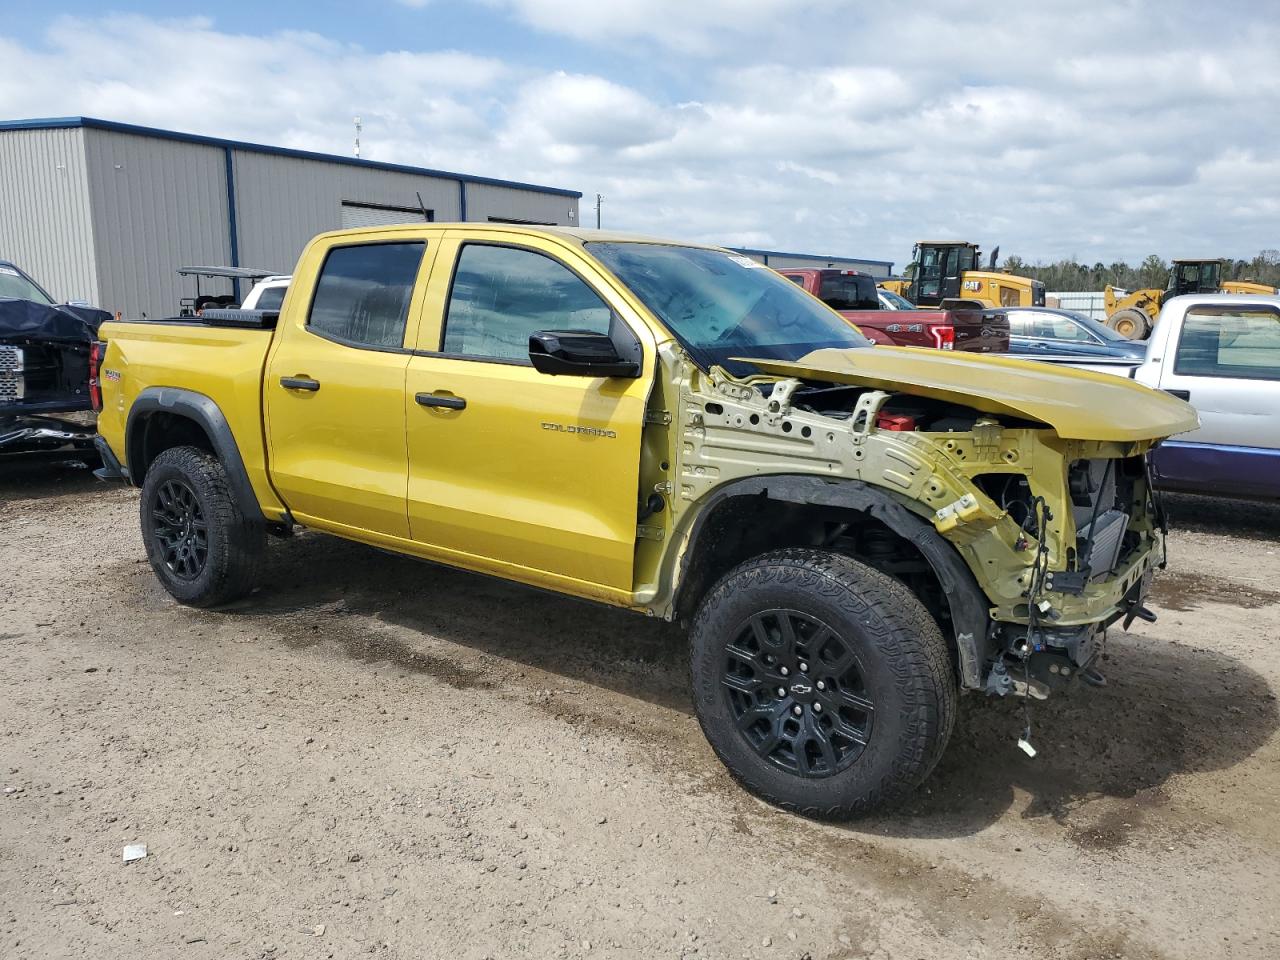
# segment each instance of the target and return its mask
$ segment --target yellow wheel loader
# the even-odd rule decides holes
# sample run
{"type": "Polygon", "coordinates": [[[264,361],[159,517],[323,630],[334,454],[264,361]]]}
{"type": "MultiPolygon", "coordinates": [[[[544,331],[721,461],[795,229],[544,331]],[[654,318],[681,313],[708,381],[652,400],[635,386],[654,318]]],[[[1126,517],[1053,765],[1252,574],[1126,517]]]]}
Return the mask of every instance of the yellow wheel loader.
{"type": "Polygon", "coordinates": [[[966,306],[1000,307],[1019,306],[1045,306],[1045,288],[1043,282],[996,271],[998,248],[992,253],[986,270],[980,269],[981,252],[976,244],[959,241],[920,241],[913,248],[912,262],[904,269],[904,279],[880,282],[882,288],[898,294],[921,307],[966,306]]]}
{"type": "Polygon", "coordinates": [[[1146,339],[1150,334],[1163,303],[1169,297],[1185,294],[1211,293],[1224,292],[1228,293],[1272,295],[1277,293],[1277,288],[1248,280],[1222,281],[1221,276],[1224,261],[1220,259],[1182,259],[1173,261],[1168,287],[1163,290],[1151,288],[1129,292],[1107,285],[1105,292],[1106,323],[1121,335],[1134,340],[1146,339]]]}

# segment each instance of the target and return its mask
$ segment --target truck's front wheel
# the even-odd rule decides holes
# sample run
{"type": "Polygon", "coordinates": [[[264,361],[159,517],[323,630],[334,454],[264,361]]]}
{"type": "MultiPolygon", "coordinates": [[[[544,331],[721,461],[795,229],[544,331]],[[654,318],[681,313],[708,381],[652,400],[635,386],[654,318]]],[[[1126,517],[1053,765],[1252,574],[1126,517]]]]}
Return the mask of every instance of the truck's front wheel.
{"type": "Polygon", "coordinates": [[[827,818],[849,817],[891,800],[922,782],[940,758],[954,723],[957,687],[944,638],[929,612],[899,581],[847,557],[817,550],[791,549],[759,556],[733,569],[707,594],[695,618],[691,631],[693,682],[698,719],[714,750],[739,782],[765,800],[804,815],[827,818]]]}
{"type": "Polygon", "coordinates": [[[140,497],[141,529],[150,564],[166,590],[180,602],[197,607],[212,607],[238,599],[253,587],[265,547],[264,527],[245,518],[231,490],[224,466],[214,456],[193,446],[169,448],[158,455],[147,470],[140,497]]]}

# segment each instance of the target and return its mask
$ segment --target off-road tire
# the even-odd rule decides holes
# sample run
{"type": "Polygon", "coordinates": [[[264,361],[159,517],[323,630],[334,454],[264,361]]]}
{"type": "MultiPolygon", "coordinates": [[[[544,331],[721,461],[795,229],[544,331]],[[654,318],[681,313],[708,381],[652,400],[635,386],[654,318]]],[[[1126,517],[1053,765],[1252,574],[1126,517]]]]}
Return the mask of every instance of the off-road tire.
{"type": "Polygon", "coordinates": [[[1106,322],[1109,327],[1118,333],[1132,340],[1145,340],[1150,335],[1152,327],[1151,319],[1144,311],[1134,308],[1126,308],[1111,315],[1106,322]]]}
{"type": "Polygon", "coordinates": [[[167,591],[179,602],[194,607],[213,607],[228,603],[247,594],[256,585],[265,547],[265,527],[247,519],[230,487],[225,468],[214,455],[190,445],[165,449],[149,466],[142,487],[140,502],[140,517],[143,541],[153,570],[167,591]],[[155,514],[158,492],[171,481],[185,486],[193,494],[205,524],[207,549],[200,571],[191,577],[181,577],[166,564],[163,547],[157,538],[157,527],[162,525],[155,514]]]}
{"type": "Polygon", "coordinates": [[[940,759],[954,726],[958,686],[947,644],[938,626],[920,601],[900,582],[848,557],[820,550],[792,548],[762,555],[739,565],[720,580],[705,596],[691,625],[691,662],[696,714],[709,743],[736,780],[750,792],[783,809],[819,819],[846,819],[893,801],[923,782],[940,759]],[[867,694],[875,706],[866,743],[849,767],[815,778],[784,769],[758,751],[739,727],[724,681],[729,646],[744,633],[754,616],[789,609],[820,620],[857,654],[867,694]]]}

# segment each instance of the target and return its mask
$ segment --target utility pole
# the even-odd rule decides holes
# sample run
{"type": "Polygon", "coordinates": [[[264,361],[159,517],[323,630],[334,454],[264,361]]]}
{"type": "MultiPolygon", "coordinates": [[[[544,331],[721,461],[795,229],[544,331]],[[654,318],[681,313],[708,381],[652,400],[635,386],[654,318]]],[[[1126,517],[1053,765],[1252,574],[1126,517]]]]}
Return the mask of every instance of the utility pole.
{"type": "Polygon", "coordinates": [[[597,193],[596,200],[596,228],[601,230],[601,218],[603,198],[601,194],[597,193]]]}
{"type": "Polygon", "coordinates": [[[354,147],[354,154],[357,159],[361,154],[361,147],[360,138],[362,127],[362,121],[360,116],[353,117],[355,130],[354,147]]]}

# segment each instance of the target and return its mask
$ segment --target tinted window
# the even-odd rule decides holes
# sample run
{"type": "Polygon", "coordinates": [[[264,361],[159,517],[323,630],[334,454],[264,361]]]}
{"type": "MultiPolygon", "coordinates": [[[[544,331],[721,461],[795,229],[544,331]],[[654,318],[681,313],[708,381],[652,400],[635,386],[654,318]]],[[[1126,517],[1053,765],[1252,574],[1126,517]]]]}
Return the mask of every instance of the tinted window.
{"type": "Polygon", "coordinates": [[[1183,375],[1273,380],[1280,380],[1280,313],[1269,311],[1246,311],[1239,308],[1199,308],[1186,314],[1175,360],[1175,373],[1183,375]]]}
{"type": "Polygon", "coordinates": [[[281,286],[269,287],[263,290],[257,302],[255,309],[264,310],[280,310],[287,287],[281,286]]]}
{"type": "Polygon", "coordinates": [[[869,276],[836,274],[822,274],[818,297],[835,310],[879,310],[879,301],[874,281],[869,276]]]}
{"type": "Polygon", "coordinates": [[[612,311],[583,280],[558,261],[536,252],[508,247],[467,244],[461,250],[449,302],[442,349],[445,353],[491,359],[527,361],[529,335],[539,330],[572,330],[609,333],[612,311]]]}
{"type": "Polygon", "coordinates": [[[308,321],[309,328],[318,333],[356,345],[378,347],[403,347],[407,314],[425,244],[413,243],[368,244],[334,248],[329,253],[320,274],[308,321]]]}
{"type": "Polygon", "coordinates": [[[589,242],[586,248],[616,275],[676,337],[704,370],[717,363],[736,373],[750,372],[750,365],[729,360],[734,357],[796,360],[815,350],[825,348],[867,347],[869,343],[851,324],[774,271],[742,256],[712,249],[637,242],[589,242]]]}

